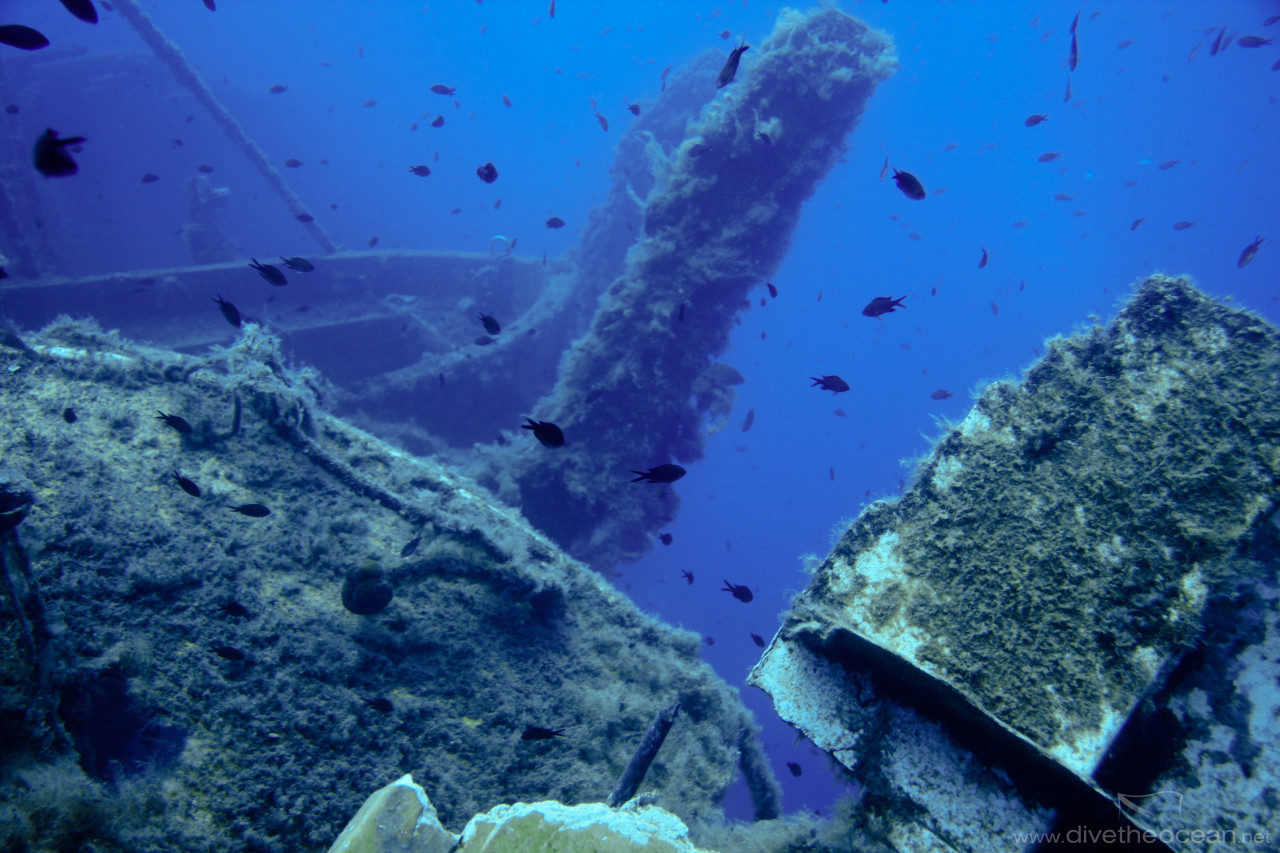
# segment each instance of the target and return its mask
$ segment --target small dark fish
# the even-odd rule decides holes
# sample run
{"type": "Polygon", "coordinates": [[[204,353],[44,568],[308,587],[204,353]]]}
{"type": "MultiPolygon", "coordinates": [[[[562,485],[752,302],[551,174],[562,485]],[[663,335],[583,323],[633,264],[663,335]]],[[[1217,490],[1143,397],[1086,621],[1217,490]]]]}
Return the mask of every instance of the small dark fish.
{"type": "Polygon", "coordinates": [[[365,703],[375,710],[381,713],[386,714],[392,713],[394,709],[392,703],[384,697],[377,697],[371,699],[367,698],[363,699],[365,703]]]}
{"type": "Polygon", "coordinates": [[[311,262],[304,258],[300,257],[292,257],[286,258],[281,256],[283,264],[292,270],[304,273],[314,271],[315,267],[311,262]]]}
{"type": "Polygon", "coordinates": [[[884,181],[888,174],[889,168],[889,158],[887,154],[879,176],[879,181],[882,182],[884,181]]]}
{"type": "Polygon", "coordinates": [[[37,139],[34,150],[34,161],[36,169],[42,174],[49,177],[61,177],[75,175],[78,170],[78,166],[69,154],[63,150],[65,146],[80,144],[85,141],[86,137],[74,137],[59,139],[56,131],[48,129],[37,139]]]}
{"type": "Polygon", "coordinates": [[[481,346],[487,346],[496,343],[495,339],[488,335],[482,335],[474,339],[473,344],[481,346]]]}
{"type": "Polygon", "coordinates": [[[906,296],[896,299],[889,297],[875,297],[861,312],[864,316],[873,317],[878,317],[887,313],[892,313],[897,307],[906,308],[901,302],[906,296]]]}
{"type": "Polygon", "coordinates": [[[309,214],[305,213],[301,213],[299,214],[295,214],[295,219],[303,223],[309,223],[314,222],[314,217],[309,214]]]}
{"type": "Polygon", "coordinates": [[[442,84],[435,84],[430,87],[430,91],[437,94],[448,96],[452,96],[456,93],[456,89],[442,84]]]}
{"type": "Polygon", "coordinates": [[[664,68],[660,74],[661,86],[661,91],[665,92],[667,77],[674,65],[670,64],[664,68]]]}
{"type": "Polygon", "coordinates": [[[216,11],[216,5],[215,0],[203,0],[203,4],[205,8],[212,12],[216,11]]]}
{"type": "Polygon", "coordinates": [[[560,217],[552,216],[545,223],[546,227],[550,229],[558,229],[564,227],[566,223],[560,217]]]}
{"type": "Polygon", "coordinates": [[[377,105],[377,101],[373,99],[368,99],[362,103],[362,106],[366,108],[370,108],[377,105]]]}
{"type": "Polygon", "coordinates": [[[787,761],[786,766],[794,777],[800,777],[803,771],[801,765],[796,762],[791,761],[787,761]]]}
{"type": "Polygon", "coordinates": [[[1062,156],[1062,152],[1046,152],[1038,157],[1038,162],[1049,162],[1058,159],[1062,156]]]}
{"type": "Polygon", "coordinates": [[[673,542],[673,538],[672,534],[668,533],[663,533],[658,536],[660,542],[665,546],[669,546],[673,542]]]}
{"type": "Polygon", "coordinates": [[[287,86],[279,84],[275,84],[270,87],[269,92],[273,94],[278,94],[287,91],[287,86]]]}
{"type": "Polygon", "coordinates": [[[78,418],[74,410],[70,407],[65,407],[62,413],[62,416],[65,422],[69,424],[75,423],[78,419],[78,418]]]}
{"type": "Polygon", "coordinates": [[[954,394],[948,390],[944,389],[940,389],[935,391],[930,395],[933,400],[943,400],[948,399],[954,396],[954,394]]]}
{"type": "Polygon", "coordinates": [[[240,314],[235,305],[225,300],[220,295],[214,300],[218,305],[226,321],[235,327],[240,327],[242,322],[240,314]]]}
{"type": "Polygon", "coordinates": [[[737,47],[732,49],[731,53],[719,74],[717,80],[717,88],[722,88],[732,82],[735,78],[739,65],[741,54],[750,48],[746,43],[744,39],[737,47]]]}
{"type": "Polygon", "coordinates": [[[1071,79],[1069,76],[1064,96],[1063,103],[1069,103],[1072,97],[1072,92],[1071,79]]]}
{"type": "Polygon", "coordinates": [[[1273,43],[1273,39],[1260,37],[1252,35],[1247,35],[1237,39],[1235,43],[1241,47],[1252,48],[1268,45],[1273,43]]]}
{"type": "Polygon", "coordinates": [[[1166,161],[1160,164],[1158,168],[1161,170],[1167,170],[1172,168],[1178,164],[1181,160],[1172,160],[1170,161],[1166,161]]]}
{"type": "Polygon", "coordinates": [[[400,555],[403,558],[407,558],[413,555],[416,551],[422,539],[422,534],[418,534],[401,548],[400,555]]]}
{"type": "Polygon", "coordinates": [[[1117,44],[1117,49],[1123,49],[1131,46],[1136,43],[1134,40],[1128,39],[1124,39],[1117,44]]]}
{"type": "Polygon", "coordinates": [[[253,258],[250,266],[257,270],[260,276],[274,286],[287,286],[287,280],[281,271],[277,268],[268,264],[261,264],[253,258]]]}
{"type": "Polygon", "coordinates": [[[16,104],[7,104],[4,108],[4,112],[9,115],[17,115],[20,111],[20,107],[16,104]]]}
{"type": "Polygon", "coordinates": [[[213,167],[206,164],[201,164],[197,166],[197,171],[206,174],[212,173],[215,169],[213,167]]]}
{"type": "Polygon", "coordinates": [[[228,616],[237,618],[241,618],[249,616],[249,610],[242,604],[233,600],[218,605],[218,609],[228,616]]]}
{"type": "Polygon", "coordinates": [[[1130,230],[1133,231],[1143,222],[1144,222],[1146,217],[1141,217],[1131,222],[1130,230]]]}
{"type": "Polygon", "coordinates": [[[849,391],[850,387],[847,382],[837,375],[825,375],[821,377],[810,377],[813,381],[811,387],[819,387],[823,390],[831,390],[835,394],[849,391]]]}
{"type": "Polygon", "coordinates": [[[654,484],[666,484],[675,482],[684,476],[687,472],[683,467],[673,464],[664,464],[642,471],[631,470],[631,473],[639,475],[630,482],[645,481],[654,484]]]}
{"type": "Polygon", "coordinates": [[[61,0],[63,6],[75,17],[84,22],[94,24],[98,23],[98,17],[97,12],[91,0],[61,0]]]}
{"type": "Polygon", "coordinates": [[[531,725],[527,725],[521,736],[521,740],[526,741],[546,740],[556,737],[564,737],[564,729],[550,729],[531,725]]]}
{"type": "Polygon", "coordinates": [[[376,236],[370,238],[367,242],[367,247],[372,248],[376,246],[379,240],[380,239],[376,236]]]}
{"type": "Polygon", "coordinates": [[[159,410],[156,419],[162,419],[166,424],[180,433],[185,435],[189,435],[193,433],[193,428],[186,420],[176,415],[166,414],[159,410]]]}
{"type": "Polygon", "coordinates": [[[141,179],[141,183],[153,183],[159,180],[159,176],[152,173],[148,173],[143,175],[141,179]]]}
{"type": "Polygon", "coordinates": [[[542,445],[548,447],[561,447],[565,445],[565,438],[561,429],[553,423],[542,421],[536,421],[527,417],[528,424],[522,425],[523,429],[531,430],[533,434],[542,445]]]}
{"type": "Polygon", "coordinates": [[[734,598],[744,603],[748,603],[752,601],[754,596],[749,588],[745,585],[739,585],[733,584],[725,580],[725,586],[721,588],[721,591],[726,591],[731,593],[734,598]]]}
{"type": "Polygon", "coordinates": [[[227,508],[249,517],[259,518],[268,516],[272,513],[269,508],[261,504],[252,503],[234,506],[228,505],[227,508]]]}
{"type": "Polygon", "coordinates": [[[555,15],[555,0],[550,0],[548,18],[553,19],[555,15]]]}
{"type": "Polygon", "coordinates": [[[636,104],[628,103],[627,108],[632,114],[636,116],[640,115],[641,111],[641,107],[636,104]]]}
{"type": "Polygon", "coordinates": [[[1223,46],[1222,41],[1226,33],[1226,27],[1224,26],[1219,32],[1210,46],[1210,56],[1216,56],[1223,46]]]}
{"type": "Polygon", "coordinates": [[[0,26],[0,43],[24,50],[34,50],[43,48],[49,45],[48,39],[38,31],[28,27],[14,24],[0,26]]]}
{"type": "Polygon", "coordinates": [[[226,660],[233,661],[243,661],[246,657],[244,653],[238,649],[227,645],[220,645],[216,643],[210,643],[208,647],[209,651],[226,660]]]}
{"type": "Polygon", "coordinates": [[[764,638],[756,633],[750,632],[749,635],[753,643],[759,647],[763,648],[765,646],[766,642],[764,638]]]}
{"type": "Polygon", "coordinates": [[[1064,193],[1054,193],[1054,200],[1066,202],[1074,200],[1074,196],[1070,194],[1064,193]]]}
{"type": "Polygon", "coordinates": [[[511,107],[512,103],[509,97],[505,93],[502,97],[503,104],[507,107],[511,107]]]}
{"type": "Polygon", "coordinates": [[[295,158],[290,158],[283,162],[286,167],[295,168],[299,167],[303,165],[303,161],[298,160],[295,158]]]}
{"type": "Polygon", "coordinates": [[[775,285],[771,282],[766,281],[766,285],[771,298],[777,298],[778,294],[778,291],[775,285]]]}
{"type": "Polygon", "coordinates": [[[754,408],[751,408],[745,417],[741,427],[741,432],[746,432],[750,430],[754,421],[754,408]]]}
{"type": "Polygon", "coordinates": [[[1173,230],[1185,230],[1195,226],[1197,222],[1193,221],[1179,221],[1173,225],[1173,230]]]}
{"type": "Polygon", "coordinates": [[[1263,237],[1259,236],[1253,242],[1246,246],[1239,256],[1237,263],[1238,268],[1243,268],[1251,262],[1257,253],[1263,241],[1263,237]]]}
{"type": "Polygon", "coordinates": [[[900,190],[909,198],[916,200],[922,200],[926,198],[926,192],[921,182],[913,174],[894,168],[893,179],[900,190]]]}
{"type": "Polygon", "coordinates": [[[477,168],[476,173],[481,180],[486,183],[493,183],[498,177],[498,172],[495,166],[490,162],[477,168]]]}
{"type": "Polygon", "coordinates": [[[595,112],[594,115],[601,127],[603,131],[607,132],[609,129],[609,125],[606,117],[599,112],[595,112]]]}
{"type": "Polygon", "coordinates": [[[1024,122],[1025,126],[1032,127],[1048,120],[1048,114],[1034,114],[1027,117],[1024,122]]]}
{"type": "Polygon", "coordinates": [[[982,250],[980,259],[978,263],[978,268],[983,268],[987,265],[988,261],[988,253],[985,247],[981,247],[982,250]]]}
{"type": "Polygon", "coordinates": [[[481,313],[479,317],[486,332],[491,335],[498,335],[501,331],[501,327],[498,321],[491,315],[481,313]]]}
{"type": "Polygon", "coordinates": [[[183,476],[176,469],[172,476],[183,491],[192,496],[197,498],[202,496],[201,490],[195,482],[183,476]]]}
{"type": "Polygon", "coordinates": [[[694,581],[694,576],[693,572],[686,570],[681,570],[681,574],[683,578],[687,580],[687,585],[691,585],[694,581]]]}
{"type": "Polygon", "coordinates": [[[1076,35],[1073,32],[1069,56],[1069,70],[1072,71],[1076,70],[1078,63],[1078,49],[1076,35]]]}

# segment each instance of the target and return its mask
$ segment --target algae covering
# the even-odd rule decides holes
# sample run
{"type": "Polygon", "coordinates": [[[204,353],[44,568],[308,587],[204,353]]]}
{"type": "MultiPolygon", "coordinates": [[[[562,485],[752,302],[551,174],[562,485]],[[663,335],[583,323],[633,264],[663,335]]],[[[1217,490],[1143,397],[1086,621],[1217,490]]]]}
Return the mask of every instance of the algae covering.
{"type": "Polygon", "coordinates": [[[881,683],[913,684],[955,716],[983,715],[1091,785],[1118,731],[1145,698],[1158,690],[1204,629],[1208,601],[1231,593],[1230,558],[1249,540],[1280,497],[1280,334],[1263,321],[1203,297],[1184,280],[1155,276],[1143,282],[1112,325],[1055,341],[1020,383],[998,382],[984,392],[967,418],[938,441],[903,499],[872,504],[846,531],[795,605],[751,680],[770,692],[780,712],[850,767],[871,759],[856,722],[871,694],[842,696],[842,668],[869,665],[892,674],[881,683]]]}
{"type": "Polygon", "coordinates": [[[835,163],[875,86],[897,67],[888,36],[829,6],[807,14],[782,11],[772,36],[746,54],[736,80],[717,94],[713,75],[704,82],[709,103],[676,148],[667,152],[656,137],[649,147],[655,170],[654,186],[644,201],[644,238],[631,250],[626,270],[603,294],[589,331],[564,358],[558,387],[535,407],[538,417],[558,423],[571,439],[557,457],[527,457],[508,471],[530,520],[576,556],[602,568],[637,557],[653,546],[651,532],[674,518],[680,499],[671,489],[626,488],[626,471],[672,462],[691,462],[703,455],[704,423],[725,417],[733,404],[736,370],[711,361],[727,348],[733,319],[751,289],[773,273],[785,255],[803,203],[835,163]]]}
{"type": "Polygon", "coordinates": [[[0,353],[0,387],[7,427],[0,435],[5,495],[31,498],[26,515],[4,533],[0,737],[11,745],[0,808],[6,850],[324,850],[373,787],[411,772],[430,792],[443,824],[455,830],[495,803],[554,798],[569,804],[607,797],[657,711],[679,700],[682,712],[644,786],[692,827],[711,819],[756,728],[734,692],[698,660],[699,637],[656,622],[477,487],[434,462],[399,452],[320,411],[318,375],[285,367],[275,338],[248,323],[233,346],[196,357],[141,347],[81,322],[63,320],[21,342],[10,335],[0,353]],[[522,739],[527,726],[562,729],[564,737],[522,739]]]}

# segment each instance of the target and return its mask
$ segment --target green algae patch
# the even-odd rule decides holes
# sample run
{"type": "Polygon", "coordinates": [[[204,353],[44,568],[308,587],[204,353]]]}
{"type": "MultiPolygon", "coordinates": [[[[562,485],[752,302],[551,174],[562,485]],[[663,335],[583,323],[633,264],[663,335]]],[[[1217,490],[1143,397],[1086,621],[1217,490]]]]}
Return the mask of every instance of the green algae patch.
{"type": "MultiPolygon", "coordinates": [[[[985,391],[966,420],[937,442],[901,501],[875,503],[845,532],[794,607],[761,668],[790,640],[828,660],[877,661],[945,696],[952,706],[978,712],[1088,781],[1140,699],[1158,687],[1200,633],[1207,600],[1223,579],[1214,575],[1276,501],[1280,479],[1280,334],[1260,319],[1209,300],[1183,280],[1157,276],[1144,281],[1112,325],[1049,343],[1047,354],[1018,382],[996,382],[985,391]]],[[[804,700],[804,695],[777,670],[763,678],[781,712],[804,700]]]]}

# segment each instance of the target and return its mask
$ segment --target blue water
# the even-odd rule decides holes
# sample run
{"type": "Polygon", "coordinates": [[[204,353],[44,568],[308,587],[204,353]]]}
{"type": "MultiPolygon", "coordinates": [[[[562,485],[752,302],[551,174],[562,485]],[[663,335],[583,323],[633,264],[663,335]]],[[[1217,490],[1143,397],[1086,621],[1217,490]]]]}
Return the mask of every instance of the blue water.
{"type": "MultiPolygon", "coordinates": [[[[705,657],[731,684],[742,685],[759,652],[748,633],[770,638],[792,595],[806,586],[805,555],[825,555],[838,532],[872,499],[899,494],[917,458],[990,379],[1014,376],[1040,354],[1045,339],[1109,319],[1133,282],[1151,273],[1189,274],[1203,290],[1280,321],[1280,70],[1280,45],[1209,51],[1219,31],[1280,39],[1278,2],[923,2],[837,3],[893,37],[900,71],[877,90],[840,163],[809,202],[770,300],[762,283],[722,359],[745,374],[731,426],[709,438],[706,459],[690,464],[672,544],[621,570],[618,582],[645,609],[706,635],[705,657]],[[885,159],[921,179],[929,196],[916,202],[879,177],[885,159]],[[905,296],[906,308],[877,319],[860,316],[872,296],[905,296]],[[840,374],[853,388],[839,397],[810,387],[810,375],[840,374]],[[756,599],[746,605],[717,590],[724,580],[751,585],[756,599]],[[1079,68],[1068,73],[1069,25],[1078,10],[1079,68]],[[1258,236],[1265,238],[1252,264],[1237,268],[1239,253],[1258,236]],[[1025,118],[1043,112],[1049,121],[1027,128],[1025,118]],[[738,427],[753,408],[752,429],[738,427]]],[[[574,245],[576,229],[608,192],[613,145],[628,131],[630,102],[645,108],[659,94],[661,70],[740,38],[761,44],[781,7],[761,2],[558,2],[553,20],[545,2],[353,2],[219,0],[216,14],[194,0],[143,3],[335,239],[343,246],[485,251],[494,233],[518,238],[517,254],[558,256],[574,245]],[[473,172],[485,160],[499,166],[500,181],[482,185],[473,172]],[[455,98],[427,91],[436,82],[457,88],[455,98]],[[553,213],[569,224],[556,232],[542,226],[553,213]],[[427,179],[406,173],[416,163],[431,166],[427,179]],[[588,99],[610,123],[603,132],[588,99]]],[[[75,179],[41,183],[42,210],[60,239],[59,270],[78,275],[189,264],[175,221],[182,220],[181,179],[205,162],[231,194],[223,219],[247,256],[315,255],[316,244],[189,96],[142,86],[127,72],[84,89],[66,80],[66,97],[24,106],[23,125],[88,136],[75,179]]],[[[744,686],[742,695],[757,714],[790,810],[828,807],[839,790],[820,755],[776,718],[765,695],[744,686]]],[[[52,0],[5,0],[2,21],[35,25],[55,43],[101,53],[146,51],[123,20],[105,11],[97,28],[77,23],[52,0]]],[[[735,789],[729,812],[746,817],[746,795],[735,789]]]]}

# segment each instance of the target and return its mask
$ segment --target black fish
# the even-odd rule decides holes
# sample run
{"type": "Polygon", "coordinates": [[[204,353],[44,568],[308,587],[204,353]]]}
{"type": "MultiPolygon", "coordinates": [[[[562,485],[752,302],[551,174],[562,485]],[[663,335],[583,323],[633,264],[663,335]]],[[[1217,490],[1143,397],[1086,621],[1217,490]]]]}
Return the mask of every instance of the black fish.
{"type": "Polygon", "coordinates": [[[438,128],[443,126],[445,122],[443,115],[438,115],[429,125],[434,128],[438,128]]]}
{"type": "Polygon", "coordinates": [[[521,736],[522,740],[527,741],[544,740],[556,737],[564,737],[564,729],[552,729],[529,725],[525,729],[521,736]]]}
{"type": "Polygon", "coordinates": [[[802,767],[797,762],[787,761],[786,766],[794,777],[800,777],[802,774],[802,767]]]}
{"type": "Polygon", "coordinates": [[[542,421],[536,421],[530,418],[525,419],[529,422],[521,428],[531,430],[540,443],[547,447],[561,447],[565,445],[565,440],[562,430],[553,423],[542,421]]]}
{"type": "Polygon", "coordinates": [[[495,166],[491,162],[483,165],[477,168],[476,172],[479,178],[486,183],[493,183],[498,177],[498,172],[495,166]]]}
{"type": "Polygon", "coordinates": [[[1242,268],[1250,263],[1257,253],[1263,241],[1263,237],[1259,236],[1240,253],[1237,263],[1238,268],[1242,268]]]}
{"type": "Polygon", "coordinates": [[[418,534],[402,547],[400,554],[401,558],[406,558],[412,556],[416,551],[422,539],[422,534],[418,534]]]}
{"type": "Polygon", "coordinates": [[[558,229],[565,226],[566,223],[559,217],[552,216],[545,223],[547,228],[554,229],[558,229]]]}
{"type": "Polygon", "coordinates": [[[681,570],[681,574],[686,580],[688,585],[692,585],[694,581],[694,575],[691,571],[685,570],[681,570]]]}
{"type": "Polygon", "coordinates": [[[821,377],[810,377],[813,381],[812,387],[819,387],[823,390],[831,390],[835,394],[849,391],[850,387],[847,382],[837,375],[825,375],[821,377]]]}
{"type": "Polygon", "coordinates": [[[215,0],[203,0],[204,6],[210,11],[216,11],[216,7],[215,0]]]}
{"type": "Polygon", "coordinates": [[[226,615],[236,618],[248,617],[249,613],[248,609],[241,603],[234,601],[229,601],[218,605],[218,609],[226,615]]]}
{"type": "Polygon", "coordinates": [[[61,177],[75,175],[79,167],[69,154],[63,150],[65,146],[78,144],[85,141],[85,137],[74,137],[59,139],[56,131],[48,129],[37,139],[34,150],[34,166],[41,174],[51,177],[61,177]]]}
{"type": "Polygon", "coordinates": [[[43,48],[49,45],[48,39],[38,31],[22,25],[5,25],[0,27],[0,43],[28,51],[43,48]]]}
{"type": "Polygon", "coordinates": [[[482,335],[474,339],[473,343],[480,346],[485,346],[495,344],[495,339],[488,335],[482,335]]]}
{"type": "Polygon", "coordinates": [[[746,43],[744,39],[739,46],[732,49],[731,53],[719,74],[717,80],[717,88],[721,88],[732,82],[735,78],[738,68],[741,54],[750,48],[746,43]]]}
{"type": "Polygon", "coordinates": [[[491,335],[498,335],[501,331],[501,327],[498,321],[491,315],[481,313],[479,317],[487,333],[491,335]]]}
{"type": "Polygon", "coordinates": [[[286,258],[281,255],[281,259],[285,266],[295,271],[304,273],[314,271],[314,264],[302,257],[294,257],[286,258]]]}
{"type": "Polygon", "coordinates": [[[672,534],[668,533],[663,533],[658,536],[660,542],[665,546],[669,546],[673,542],[673,538],[672,534]]]}
{"type": "Polygon", "coordinates": [[[896,308],[900,307],[905,308],[901,301],[906,297],[895,299],[891,297],[875,297],[861,312],[864,316],[873,317],[878,317],[884,314],[893,312],[896,308]]]}
{"type": "Polygon", "coordinates": [[[725,580],[725,585],[721,590],[730,592],[734,598],[744,603],[750,603],[753,599],[753,595],[751,591],[747,586],[733,584],[725,580]]]}
{"type": "Polygon", "coordinates": [[[753,643],[759,647],[763,648],[766,644],[763,637],[755,633],[750,633],[749,635],[753,643]]]}
{"type": "Polygon", "coordinates": [[[778,291],[775,285],[771,282],[766,282],[767,287],[771,298],[777,298],[778,294],[778,291]]]}
{"type": "Polygon", "coordinates": [[[183,476],[176,470],[172,474],[174,479],[184,492],[194,497],[201,497],[202,493],[198,485],[191,480],[183,476]]]}
{"type": "Polygon", "coordinates": [[[456,93],[456,89],[442,84],[435,84],[430,87],[431,92],[442,95],[451,96],[456,93]]]}
{"type": "Polygon", "coordinates": [[[411,166],[408,171],[418,176],[422,177],[429,176],[431,172],[429,167],[425,165],[411,166]]]}
{"type": "Polygon", "coordinates": [[[227,508],[246,516],[258,518],[268,516],[271,512],[269,508],[261,504],[252,503],[234,506],[228,505],[227,508]]]}
{"type": "Polygon", "coordinates": [[[216,643],[210,643],[208,647],[211,652],[226,660],[233,661],[241,661],[245,660],[245,654],[237,648],[225,645],[220,645],[216,643]]]}
{"type": "Polygon", "coordinates": [[[926,193],[920,181],[912,174],[895,168],[893,177],[899,189],[909,198],[916,200],[922,200],[926,197],[926,193]]]}
{"type": "Polygon", "coordinates": [[[87,23],[96,24],[98,21],[97,11],[90,0],[61,0],[63,6],[74,16],[80,20],[87,23]]]}
{"type": "Polygon", "coordinates": [[[365,703],[375,710],[381,713],[386,714],[392,713],[394,709],[392,703],[387,699],[383,697],[377,697],[372,699],[362,699],[365,703]]]}
{"type": "Polygon", "coordinates": [[[649,469],[643,472],[634,470],[630,472],[639,475],[630,482],[644,481],[655,484],[665,484],[677,481],[687,473],[683,467],[673,464],[664,464],[649,469]]]}
{"type": "Polygon", "coordinates": [[[224,317],[229,323],[237,328],[241,326],[242,321],[238,310],[235,305],[223,299],[219,294],[214,301],[217,303],[224,317]]]}
{"type": "Polygon", "coordinates": [[[1075,34],[1072,35],[1071,45],[1069,55],[1069,70],[1072,71],[1076,70],[1078,63],[1078,55],[1077,40],[1075,34]]]}
{"type": "Polygon", "coordinates": [[[65,422],[69,424],[75,423],[78,419],[77,415],[71,407],[68,407],[63,410],[62,416],[65,422]]]}
{"type": "Polygon", "coordinates": [[[188,435],[192,434],[193,430],[192,426],[184,419],[178,416],[166,414],[158,410],[157,419],[163,420],[166,424],[182,434],[188,435]]]}
{"type": "Polygon", "coordinates": [[[287,285],[287,280],[281,271],[277,268],[268,264],[261,264],[254,259],[252,259],[251,267],[258,271],[259,275],[271,284],[275,286],[283,286],[287,285]]]}

